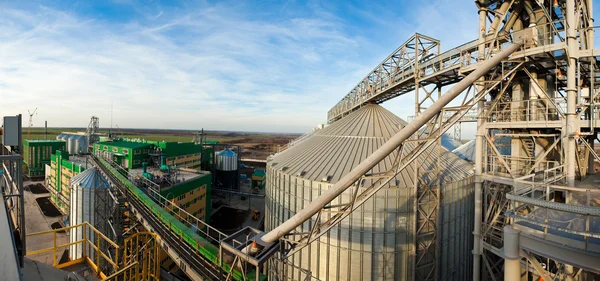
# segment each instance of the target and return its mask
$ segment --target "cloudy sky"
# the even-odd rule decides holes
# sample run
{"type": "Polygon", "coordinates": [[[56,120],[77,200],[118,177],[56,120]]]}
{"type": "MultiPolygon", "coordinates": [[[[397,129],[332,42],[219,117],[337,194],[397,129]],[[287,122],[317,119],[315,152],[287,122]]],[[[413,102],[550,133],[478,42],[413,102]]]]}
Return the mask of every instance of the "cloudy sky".
{"type": "MultiPolygon", "coordinates": [[[[477,37],[477,10],[472,0],[366,1],[232,1],[228,2],[132,0],[94,1],[0,1],[0,115],[27,114],[28,109],[39,108],[33,126],[41,126],[46,119],[50,126],[84,127],[92,115],[99,116],[102,128],[110,126],[111,101],[113,105],[113,123],[123,128],[144,128],[207,129],[282,132],[306,132],[317,124],[326,122],[326,112],[375,66],[412,35],[416,32],[440,39],[443,51],[477,37]]],[[[410,95],[388,102],[383,105],[401,117],[412,116],[414,96],[410,95]]]]}

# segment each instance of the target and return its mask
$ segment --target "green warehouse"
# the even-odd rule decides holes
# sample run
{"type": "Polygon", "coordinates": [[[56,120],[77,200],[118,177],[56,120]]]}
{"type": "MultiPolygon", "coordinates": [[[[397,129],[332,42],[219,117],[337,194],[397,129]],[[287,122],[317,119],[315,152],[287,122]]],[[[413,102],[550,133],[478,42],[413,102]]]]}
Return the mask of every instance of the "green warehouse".
{"type": "Polygon", "coordinates": [[[46,179],[51,193],[51,201],[65,214],[69,214],[70,196],[70,179],[76,175],[84,171],[86,166],[86,161],[84,157],[71,156],[65,151],[58,150],[51,157],[50,167],[51,171],[48,179],[46,179]]]}
{"type": "Polygon", "coordinates": [[[45,173],[45,166],[51,162],[51,156],[55,151],[60,150],[64,151],[66,148],[66,142],[61,140],[24,140],[23,145],[24,149],[23,153],[24,161],[27,167],[25,174],[28,178],[44,177],[45,173]]]}
{"type": "Polygon", "coordinates": [[[112,154],[113,161],[122,166],[129,169],[142,167],[142,163],[148,160],[149,156],[148,155],[149,150],[153,148],[153,144],[145,142],[136,142],[120,140],[115,140],[113,141],[105,141],[94,144],[94,153],[103,152],[108,152],[112,154]]]}
{"type": "Polygon", "coordinates": [[[142,162],[159,162],[162,155],[166,165],[190,169],[199,170],[203,167],[208,170],[212,162],[213,147],[206,147],[201,144],[190,142],[167,142],[163,141],[159,142],[152,141],[121,139],[110,141],[105,141],[99,142],[94,145],[94,153],[110,153],[113,161],[125,168],[133,169],[142,167],[142,162]]]}

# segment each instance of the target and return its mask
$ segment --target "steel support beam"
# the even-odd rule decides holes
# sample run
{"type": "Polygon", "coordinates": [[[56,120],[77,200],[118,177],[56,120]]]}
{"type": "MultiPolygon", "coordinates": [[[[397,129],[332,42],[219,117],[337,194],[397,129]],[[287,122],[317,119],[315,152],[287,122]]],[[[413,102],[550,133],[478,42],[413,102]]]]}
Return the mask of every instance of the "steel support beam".
{"type": "Polygon", "coordinates": [[[328,204],[341,194],[388,155],[398,148],[401,144],[441,111],[444,107],[468,87],[502,61],[509,57],[513,53],[523,46],[524,42],[517,42],[509,46],[488,60],[481,62],[478,68],[458,83],[445,94],[435,103],[401,130],[378,149],[353,169],[319,197],[311,202],[303,209],[288,220],[264,235],[261,239],[264,244],[268,245],[276,241],[280,238],[289,233],[316,214],[328,204]]]}

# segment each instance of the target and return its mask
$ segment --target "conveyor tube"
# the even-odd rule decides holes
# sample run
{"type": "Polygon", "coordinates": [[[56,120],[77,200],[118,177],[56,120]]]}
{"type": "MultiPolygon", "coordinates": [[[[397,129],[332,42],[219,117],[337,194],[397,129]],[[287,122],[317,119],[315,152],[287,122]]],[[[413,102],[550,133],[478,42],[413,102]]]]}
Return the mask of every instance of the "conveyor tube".
{"type": "Polygon", "coordinates": [[[514,43],[491,58],[481,63],[475,70],[454,86],[427,109],[373,153],[321,195],[292,217],[261,237],[262,242],[269,244],[275,242],[283,236],[289,233],[313,216],[357,181],[361,177],[391,153],[432,118],[437,114],[449,103],[468,87],[474,83],[477,79],[486,74],[495,66],[508,57],[522,46],[523,42],[514,43]]]}

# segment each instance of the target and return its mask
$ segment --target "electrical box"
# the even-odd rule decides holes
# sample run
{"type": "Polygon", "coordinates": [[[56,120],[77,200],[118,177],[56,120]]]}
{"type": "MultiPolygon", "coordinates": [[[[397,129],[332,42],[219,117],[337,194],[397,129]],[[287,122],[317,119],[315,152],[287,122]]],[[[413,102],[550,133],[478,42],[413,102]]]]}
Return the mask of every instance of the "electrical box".
{"type": "Polygon", "coordinates": [[[590,96],[590,88],[588,87],[582,87],[581,90],[581,98],[589,98],[590,96]]]}
{"type": "Polygon", "coordinates": [[[19,134],[20,130],[19,125],[19,116],[5,116],[3,121],[3,125],[2,144],[6,146],[19,146],[19,138],[20,140],[19,134]]]}

